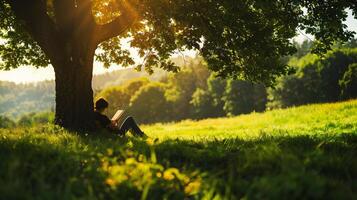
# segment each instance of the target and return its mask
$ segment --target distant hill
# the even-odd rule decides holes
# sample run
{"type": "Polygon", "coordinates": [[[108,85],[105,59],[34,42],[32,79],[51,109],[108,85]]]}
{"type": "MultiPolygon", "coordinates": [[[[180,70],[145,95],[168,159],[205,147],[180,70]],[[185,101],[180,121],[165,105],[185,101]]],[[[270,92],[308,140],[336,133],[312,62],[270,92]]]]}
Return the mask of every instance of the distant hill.
{"type": "MultiPolygon", "coordinates": [[[[154,69],[154,73],[150,75],[146,71],[142,70],[143,71],[137,71],[133,68],[129,68],[125,69],[119,70],[98,75],[94,75],[92,83],[93,90],[97,91],[107,87],[109,86],[118,85],[122,84],[122,83],[134,78],[145,77],[146,77],[153,81],[158,81],[162,78],[170,73],[164,70],[160,69],[154,69]]],[[[179,56],[171,59],[177,66],[185,66],[190,63],[201,60],[198,58],[196,58],[179,56]]]]}
{"type": "Polygon", "coordinates": [[[14,118],[26,113],[33,112],[45,111],[54,110],[55,101],[55,97],[54,93],[55,87],[54,81],[44,81],[31,84],[17,84],[10,82],[0,81],[0,115],[5,115],[14,118]]]}

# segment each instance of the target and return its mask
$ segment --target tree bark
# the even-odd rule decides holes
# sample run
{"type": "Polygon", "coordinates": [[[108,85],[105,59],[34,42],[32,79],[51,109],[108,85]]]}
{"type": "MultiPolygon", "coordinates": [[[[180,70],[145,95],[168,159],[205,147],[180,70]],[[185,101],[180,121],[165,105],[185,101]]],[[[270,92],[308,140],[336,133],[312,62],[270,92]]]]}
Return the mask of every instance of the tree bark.
{"type": "Polygon", "coordinates": [[[92,81],[93,62],[94,50],[90,48],[89,49],[75,50],[65,56],[65,58],[53,63],[55,71],[56,95],[56,106],[55,123],[67,129],[79,131],[89,131],[94,130],[93,100],[92,81]]]}

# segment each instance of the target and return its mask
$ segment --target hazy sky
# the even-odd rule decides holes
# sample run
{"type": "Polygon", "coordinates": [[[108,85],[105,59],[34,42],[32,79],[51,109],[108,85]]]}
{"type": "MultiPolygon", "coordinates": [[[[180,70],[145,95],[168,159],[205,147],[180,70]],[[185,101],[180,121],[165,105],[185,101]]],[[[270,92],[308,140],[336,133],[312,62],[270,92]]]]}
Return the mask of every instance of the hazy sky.
{"type": "MultiPolygon", "coordinates": [[[[18,83],[26,83],[40,81],[45,80],[49,80],[54,79],[54,72],[52,67],[41,68],[37,69],[33,67],[29,66],[24,66],[8,71],[1,71],[0,69],[0,81],[10,81],[18,83]]],[[[94,66],[94,74],[99,74],[109,72],[114,70],[121,69],[121,68],[122,67],[113,65],[108,69],[104,68],[100,63],[95,63],[94,66]]],[[[349,16],[347,19],[346,24],[348,25],[348,29],[357,32],[357,20],[352,17],[351,12],[349,12],[349,16]]],[[[301,34],[295,38],[298,41],[302,41],[308,39],[307,37],[311,38],[309,37],[311,36],[306,36],[301,34]]],[[[184,54],[189,55],[193,55],[195,54],[191,52],[187,52],[184,54]]]]}
{"type": "MultiPolygon", "coordinates": [[[[51,80],[55,77],[53,68],[51,66],[43,68],[37,68],[30,66],[24,66],[8,71],[1,71],[0,69],[0,81],[10,81],[18,83],[26,83],[40,81],[47,80],[51,80]]],[[[95,63],[94,72],[92,73],[97,74],[99,74],[112,71],[119,69],[121,69],[121,67],[112,65],[109,69],[104,68],[100,63],[95,63]]]]}

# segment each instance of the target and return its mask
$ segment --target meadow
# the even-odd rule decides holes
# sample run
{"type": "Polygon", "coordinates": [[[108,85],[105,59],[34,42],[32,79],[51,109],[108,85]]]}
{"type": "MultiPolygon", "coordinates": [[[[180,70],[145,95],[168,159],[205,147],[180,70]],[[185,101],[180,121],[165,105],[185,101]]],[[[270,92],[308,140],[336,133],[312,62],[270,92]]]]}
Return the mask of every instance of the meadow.
{"type": "Polygon", "coordinates": [[[29,128],[0,129],[0,199],[357,199],[357,100],[339,103],[317,104],[252,114],[229,118],[208,119],[197,121],[184,121],[176,123],[147,125],[142,127],[150,138],[144,140],[129,136],[122,138],[104,133],[89,134],[69,132],[53,125],[37,126],[29,128]]]}

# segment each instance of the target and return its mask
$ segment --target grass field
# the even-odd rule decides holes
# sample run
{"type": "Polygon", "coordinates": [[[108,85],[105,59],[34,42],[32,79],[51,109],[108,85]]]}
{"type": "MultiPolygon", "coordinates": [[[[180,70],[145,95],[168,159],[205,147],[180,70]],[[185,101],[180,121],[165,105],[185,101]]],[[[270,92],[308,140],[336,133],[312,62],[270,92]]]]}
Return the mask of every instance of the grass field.
{"type": "Polygon", "coordinates": [[[51,125],[22,129],[0,129],[0,199],[357,199],[357,100],[342,103],[311,105],[281,110],[270,111],[262,114],[258,113],[231,118],[211,119],[199,121],[184,121],[179,123],[150,125],[142,128],[151,137],[145,141],[131,137],[119,138],[104,134],[90,135],[80,135],[68,132],[51,125]]]}

